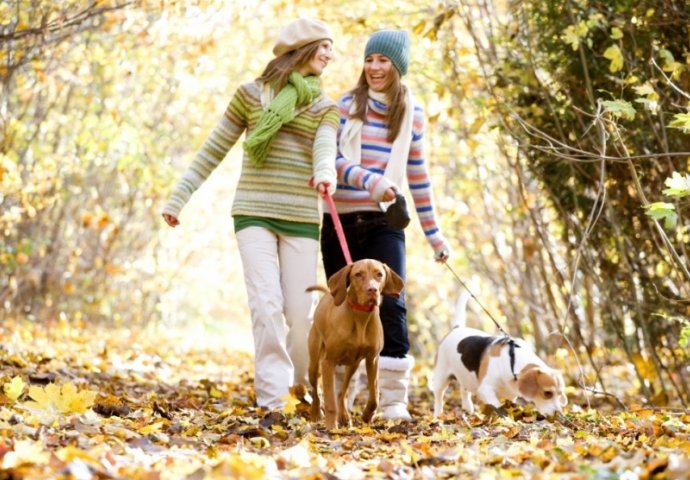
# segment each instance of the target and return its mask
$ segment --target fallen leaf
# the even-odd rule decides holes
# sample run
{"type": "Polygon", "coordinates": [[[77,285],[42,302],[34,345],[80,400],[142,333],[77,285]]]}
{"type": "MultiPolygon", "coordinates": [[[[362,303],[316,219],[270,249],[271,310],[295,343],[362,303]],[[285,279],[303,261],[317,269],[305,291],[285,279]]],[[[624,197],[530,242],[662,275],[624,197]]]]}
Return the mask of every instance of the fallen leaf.
{"type": "Polygon", "coordinates": [[[16,375],[11,381],[4,384],[3,386],[3,390],[5,394],[10,400],[15,401],[20,397],[23,392],[26,385],[22,378],[16,375]]]}

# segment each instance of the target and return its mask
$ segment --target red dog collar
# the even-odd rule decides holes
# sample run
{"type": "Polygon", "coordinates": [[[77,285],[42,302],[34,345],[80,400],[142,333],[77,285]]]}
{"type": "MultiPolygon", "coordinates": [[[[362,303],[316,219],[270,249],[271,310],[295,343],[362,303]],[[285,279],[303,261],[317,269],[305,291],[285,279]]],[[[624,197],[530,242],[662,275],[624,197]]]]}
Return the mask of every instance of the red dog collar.
{"type": "Polygon", "coordinates": [[[355,303],[351,300],[348,297],[348,304],[353,310],[365,312],[372,312],[376,307],[376,305],[363,305],[355,303]]]}

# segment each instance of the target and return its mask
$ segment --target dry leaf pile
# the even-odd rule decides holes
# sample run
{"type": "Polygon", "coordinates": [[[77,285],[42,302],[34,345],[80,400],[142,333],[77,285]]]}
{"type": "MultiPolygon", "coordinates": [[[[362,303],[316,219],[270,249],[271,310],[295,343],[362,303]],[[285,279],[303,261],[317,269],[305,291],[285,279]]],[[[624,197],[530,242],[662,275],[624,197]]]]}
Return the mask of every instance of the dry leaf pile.
{"type": "Polygon", "coordinates": [[[282,412],[267,412],[253,407],[252,357],[222,350],[184,349],[164,336],[71,326],[61,321],[49,326],[6,324],[0,330],[0,479],[190,479],[363,479],[500,478],[643,479],[690,478],[690,411],[633,406],[621,412],[602,402],[590,404],[576,389],[570,388],[571,402],[565,414],[550,421],[539,416],[531,406],[508,406],[508,417],[479,414],[463,417],[457,397],[449,396],[444,417],[438,421],[430,416],[432,397],[425,380],[431,365],[419,358],[410,399],[413,422],[375,422],[368,426],[360,423],[356,405],[353,428],[329,432],[307,420],[309,396],[304,388],[295,388],[282,412]]]}

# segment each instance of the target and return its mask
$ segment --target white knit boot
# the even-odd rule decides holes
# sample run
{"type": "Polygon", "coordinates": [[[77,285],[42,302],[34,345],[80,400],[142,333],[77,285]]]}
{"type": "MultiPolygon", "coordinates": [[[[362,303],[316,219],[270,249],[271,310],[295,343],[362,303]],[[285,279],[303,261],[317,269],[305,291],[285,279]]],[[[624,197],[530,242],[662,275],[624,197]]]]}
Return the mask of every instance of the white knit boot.
{"type": "Polygon", "coordinates": [[[379,409],[382,413],[383,420],[394,419],[411,420],[407,407],[408,401],[408,390],[411,371],[414,365],[414,358],[409,355],[403,358],[397,358],[381,356],[379,360],[379,382],[380,396],[379,409]]]}

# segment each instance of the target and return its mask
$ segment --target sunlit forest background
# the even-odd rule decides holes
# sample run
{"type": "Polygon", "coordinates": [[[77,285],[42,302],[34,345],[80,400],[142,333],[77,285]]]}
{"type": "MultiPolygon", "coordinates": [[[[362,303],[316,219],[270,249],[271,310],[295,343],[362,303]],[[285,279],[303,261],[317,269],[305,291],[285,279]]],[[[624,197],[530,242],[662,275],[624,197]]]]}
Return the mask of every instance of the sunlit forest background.
{"type": "MultiPolygon", "coordinates": [[[[100,325],[104,332],[121,326],[157,334],[177,334],[183,342],[251,349],[250,322],[230,211],[242,150],[237,147],[186,207],[175,230],[166,227],[159,214],[171,188],[220,117],[237,85],[254,79],[272,57],[271,48],[282,25],[303,15],[323,19],[335,28],[335,56],[323,77],[323,89],[334,99],[353,86],[360,74],[367,35],[380,28],[406,28],[412,35],[412,60],[405,82],[425,106],[428,118],[427,147],[439,219],[453,249],[448,268],[435,262],[415,218],[408,229],[408,296],[413,354],[431,364],[437,342],[446,332],[461,286],[454,274],[471,286],[479,302],[512,334],[526,337],[566,371],[569,385],[622,398],[635,395],[654,405],[686,405],[690,400],[690,217],[690,8],[685,0],[526,0],[518,2],[495,0],[320,0],[140,0],[73,1],[13,0],[0,2],[0,319],[6,323],[100,325]]],[[[488,315],[475,301],[469,320],[475,327],[496,331],[488,315]]]]}

